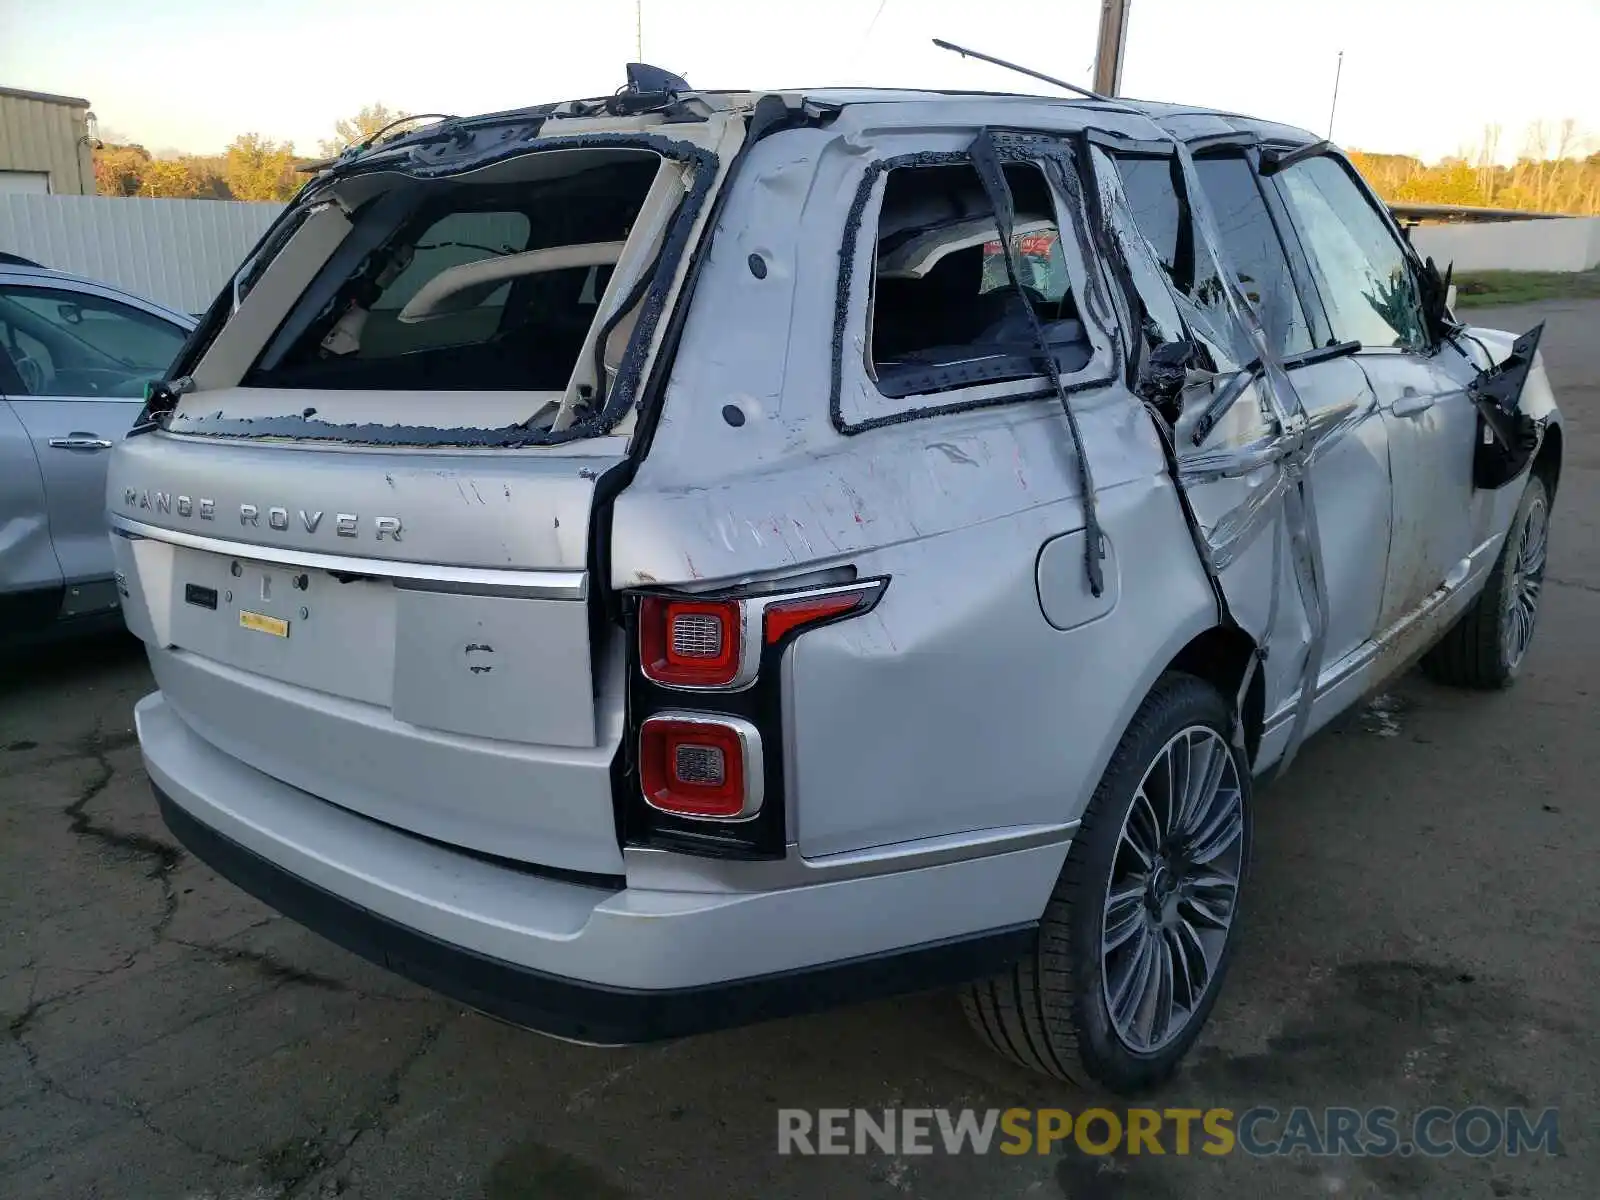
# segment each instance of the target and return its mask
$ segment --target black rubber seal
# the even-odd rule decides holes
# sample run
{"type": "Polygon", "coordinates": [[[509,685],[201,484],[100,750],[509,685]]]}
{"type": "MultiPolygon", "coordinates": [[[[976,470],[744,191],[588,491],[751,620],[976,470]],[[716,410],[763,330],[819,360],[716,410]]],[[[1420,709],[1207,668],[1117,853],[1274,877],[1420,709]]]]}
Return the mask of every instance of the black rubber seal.
{"type": "MultiPolygon", "coordinates": [[[[849,209],[840,250],[831,348],[832,358],[829,411],[832,424],[839,433],[847,436],[924,418],[1038,400],[1058,394],[1054,388],[1042,387],[943,404],[919,405],[881,416],[854,422],[847,421],[842,411],[843,360],[849,322],[849,310],[855,259],[865,211],[878,177],[895,168],[959,165],[973,165],[968,151],[923,151],[877,160],[867,165],[849,209]]],[[[1011,137],[999,148],[1001,161],[1040,164],[1040,159],[1061,153],[1060,145],[1043,138],[1011,137]]],[[[1103,388],[1117,381],[1114,374],[1103,378],[1063,382],[1062,392],[1067,395],[1103,388]]]]}

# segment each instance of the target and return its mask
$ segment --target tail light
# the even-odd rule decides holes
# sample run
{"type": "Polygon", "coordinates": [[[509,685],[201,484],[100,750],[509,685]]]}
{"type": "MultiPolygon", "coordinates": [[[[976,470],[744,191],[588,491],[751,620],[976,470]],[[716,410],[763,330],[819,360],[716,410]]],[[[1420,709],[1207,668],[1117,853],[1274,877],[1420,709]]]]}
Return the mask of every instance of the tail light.
{"type": "Polygon", "coordinates": [[[766,604],[763,615],[764,625],[763,641],[768,646],[780,644],[793,631],[840,617],[871,605],[876,599],[880,588],[859,588],[822,592],[790,599],[779,599],[766,604]]]}
{"type": "Polygon", "coordinates": [[[744,655],[742,609],[737,601],[676,599],[662,596],[646,596],[641,599],[639,617],[641,670],[647,679],[666,686],[696,688],[725,687],[737,680],[744,655]]]}
{"type": "Polygon", "coordinates": [[[785,793],[783,661],[792,641],[806,631],[870,611],[885,592],[887,577],[835,584],[696,595],[660,591],[633,595],[629,616],[636,632],[630,669],[627,711],[629,753],[614,764],[623,840],[628,845],[723,857],[761,859],[784,858],[792,829],[785,793]],[[763,757],[763,742],[774,751],[763,757]]]}
{"type": "Polygon", "coordinates": [[[764,647],[780,646],[794,632],[871,608],[881,593],[885,580],[870,581],[786,596],[755,596],[743,599],[694,599],[655,595],[640,596],[638,620],[641,673],[650,681],[673,689],[737,689],[749,686],[755,679],[764,647]],[[749,644],[759,635],[759,644],[749,644]]]}
{"type": "Polygon", "coordinates": [[[639,752],[640,781],[645,801],[652,809],[675,816],[705,820],[747,820],[760,812],[765,777],[760,735],[752,724],[737,717],[665,712],[646,719],[641,726],[639,752]]]}

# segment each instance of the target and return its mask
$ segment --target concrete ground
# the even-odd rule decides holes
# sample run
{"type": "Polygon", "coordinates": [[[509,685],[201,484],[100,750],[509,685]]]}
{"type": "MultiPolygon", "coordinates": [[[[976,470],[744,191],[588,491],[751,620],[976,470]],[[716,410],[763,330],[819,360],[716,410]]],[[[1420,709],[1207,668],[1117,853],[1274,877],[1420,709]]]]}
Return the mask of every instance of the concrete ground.
{"type": "Polygon", "coordinates": [[[1600,301],[1472,314],[1477,321],[1520,330],[1547,315],[1546,353],[1571,424],[1544,610],[1525,678],[1505,695],[1451,693],[1412,675],[1308,746],[1288,779],[1258,795],[1257,848],[1241,943],[1214,1019],[1182,1074],[1154,1100],[1163,1107],[1338,1105],[1559,1107],[1564,1152],[1554,1157],[1276,1159],[1081,1155],[783,1158],[775,1154],[777,1107],[1084,1107],[1093,1098],[1010,1068],[973,1042],[950,996],[921,996],[637,1050],[594,1050],[554,1042],[478,1017],[349,956],[255,903],[177,848],[156,817],[130,728],[130,705],[152,686],[136,646],[120,639],[55,651],[10,668],[0,699],[0,1195],[23,1197],[253,1198],[342,1196],[370,1198],[872,1197],[1600,1196],[1600,1010],[1600,831],[1594,782],[1600,775],[1600,538],[1600,301]]]}

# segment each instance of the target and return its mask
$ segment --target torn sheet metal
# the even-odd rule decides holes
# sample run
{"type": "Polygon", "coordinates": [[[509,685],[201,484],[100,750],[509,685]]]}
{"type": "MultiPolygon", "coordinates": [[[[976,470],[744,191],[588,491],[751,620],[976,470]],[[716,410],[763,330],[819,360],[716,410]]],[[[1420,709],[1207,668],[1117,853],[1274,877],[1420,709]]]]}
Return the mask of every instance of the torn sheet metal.
{"type": "MultiPolygon", "coordinates": [[[[1168,135],[1181,183],[1180,209],[1194,235],[1194,295],[1186,295],[1173,287],[1133,218],[1112,161],[1097,149],[1090,153],[1106,232],[1143,307],[1139,329],[1152,347],[1186,338],[1205,349],[1217,371],[1212,377],[1193,372],[1175,420],[1179,485],[1186,490],[1215,480],[1262,474],[1242,502],[1202,531],[1208,568],[1215,578],[1283,515],[1297,591],[1310,631],[1299,682],[1294,722],[1279,770],[1286,769],[1305,734],[1320,671],[1327,628],[1327,592],[1316,529],[1315,500],[1308,472],[1319,451],[1342,436],[1361,415],[1356,405],[1335,409],[1312,423],[1260,314],[1245,293],[1231,265],[1187,146],[1168,135]],[[1268,433],[1243,442],[1197,451],[1189,445],[1203,442],[1231,407],[1239,403],[1257,403],[1268,433]]],[[[1274,576],[1271,603],[1276,610],[1278,581],[1274,576]]]]}
{"type": "Polygon", "coordinates": [[[1277,771],[1280,775],[1288,768],[1304,738],[1316,692],[1327,629],[1327,592],[1316,529],[1316,506],[1308,470],[1314,444],[1304,406],[1266,330],[1227,259],[1209,203],[1199,183],[1194,161],[1187,147],[1174,138],[1174,148],[1184,184],[1184,192],[1199,238],[1197,257],[1203,253],[1222,284],[1222,298],[1236,329],[1243,331],[1261,367],[1263,387],[1258,391],[1268,406],[1281,451],[1278,468],[1282,473],[1283,510],[1298,592],[1310,630],[1291,731],[1277,771]]]}

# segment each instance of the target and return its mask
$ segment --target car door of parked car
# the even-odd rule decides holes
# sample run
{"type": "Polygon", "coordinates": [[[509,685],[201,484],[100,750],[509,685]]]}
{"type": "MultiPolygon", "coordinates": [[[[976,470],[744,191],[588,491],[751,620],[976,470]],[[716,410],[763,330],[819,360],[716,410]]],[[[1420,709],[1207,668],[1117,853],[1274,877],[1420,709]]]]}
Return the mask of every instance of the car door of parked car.
{"type": "Polygon", "coordinates": [[[128,430],[141,408],[145,382],[164,373],[187,334],[183,326],[105,295],[13,281],[0,281],[0,350],[9,358],[11,383],[6,398],[31,442],[43,482],[50,534],[69,597],[61,615],[69,616],[115,606],[112,558],[105,515],[105,472],[108,451],[128,430]]]}
{"type": "Polygon", "coordinates": [[[7,355],[0,353],[0,646],[56,619],[60,608],[61,573],[51,545],[43,483],[29,435],[4,395],[18,386],[7,355]]]}
{"type": "Polygon", "coordinates": [[[1474,372],[1461,354],[1430,345],[1411,259],[1395,229],[1342,158],[1321,155],[1290,165],[1270,178],[1285,203],[1304,249],[1334,337],[1362,344],[1357,360],[1373,386],[1388,436],[1394,489],[1392,530],[1380,628],[1388,628],[1426,600],[1473,551],[1472,460],[1477,415],[1465,389],[1474,372]]]}

